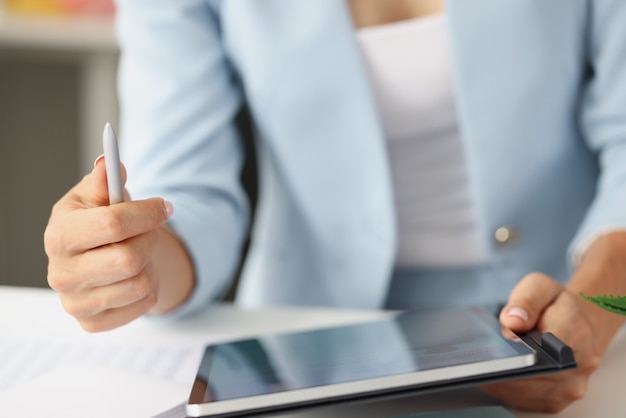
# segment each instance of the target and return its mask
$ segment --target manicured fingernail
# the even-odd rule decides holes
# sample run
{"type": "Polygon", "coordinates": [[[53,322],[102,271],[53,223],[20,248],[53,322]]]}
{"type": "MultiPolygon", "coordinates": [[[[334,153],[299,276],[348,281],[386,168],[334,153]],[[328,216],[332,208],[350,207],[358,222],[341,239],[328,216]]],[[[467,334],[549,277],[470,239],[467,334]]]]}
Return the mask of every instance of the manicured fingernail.
{"type": "Polygon", "coordinates": [[[94,162],[93,167],[95,168],[100,161],[104,159],[104,154],[102,154],[96,158],[94,162]]]}
{"type": "Polygon", "coordinates": [[[517,317],[521,319],[525,322],[527,322],[529,318],[527,311],[521,308],[517,307],[514,307],[509,310],[508,315],[510,317],[517,317]]]}
{"type": "Polygon", "coordinates": [[[174,207],[172,203],[168,201],[164,201],[163,204],[165,208],[166,214],[168,219],[171,217],[174,212],[174,207]]]}

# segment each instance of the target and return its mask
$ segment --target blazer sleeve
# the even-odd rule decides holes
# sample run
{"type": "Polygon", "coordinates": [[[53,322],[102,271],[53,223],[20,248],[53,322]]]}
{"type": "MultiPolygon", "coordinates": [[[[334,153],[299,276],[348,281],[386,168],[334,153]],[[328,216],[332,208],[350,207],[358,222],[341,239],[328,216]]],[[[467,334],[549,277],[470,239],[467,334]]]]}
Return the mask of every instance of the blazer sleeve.
{"type": "Polygon", "coordinates": [[[590,77],[585,88],[581,111],[583,133],[591,150],[597,154],[600,167],[600,174],[597,185],[596,196],[576,236],[570,246],[570,260],[574,260],[591,243],[593,239],[604,232],[626,228],[626,3],[622,0],[589,0],[588,63],[590,70],[590,77]]]}
{"type": "Polygon", "coordinates": [[[121,154],[128,171],[127,188],[134,199],[160,196],[172,202],[176,210],[169,223],[185,243],[194,263],[196,283],[192,296],[184,306],[165,316],[176,317],[205,307],[226,289],[237,268],[249,216],[248,203],[240,182],[240,174],[243,158],[242,146],[234,120],[242,104],[242,94],[227,58],[220,38],[219,19],[212,2],[205,0],[117,0],[117,31],[121,49],[119,77],[119,92],[121,111],[121,154]]]}

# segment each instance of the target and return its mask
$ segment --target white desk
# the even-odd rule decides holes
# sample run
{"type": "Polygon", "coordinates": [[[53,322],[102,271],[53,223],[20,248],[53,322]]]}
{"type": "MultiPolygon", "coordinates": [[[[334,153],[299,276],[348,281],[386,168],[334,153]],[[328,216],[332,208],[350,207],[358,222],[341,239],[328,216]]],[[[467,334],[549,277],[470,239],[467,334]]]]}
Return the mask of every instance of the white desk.
{"type": "MultiPolygon", "coordinates": [[[[243,311],[227,305],[216,306],[202,315],[176,323],[165,324],[140,320],[107,334],[90,335],[83,332],[71,317],[63,312],[56,295],[51,291],[39,289],[0,287],[0,338],[48,340],[71,339],[89,341],[105,341],[109,339],[135,341],[156,336],[162,339],[176,340],[197,338],[199,350],[202,340],[229,339],[262,333],[294,330],[361,321],[379,317],[385,313],[326,309],[281,308],[258,311],[243,311]]],[[[624,376],[626,376],[626,333],[622,333],[609,349],[604,362],[594,376],[587,397],[559,416],[570,418],[608,417],[623,417],[624,376]]],[[[495,404],[496,402],[474,390],[459,390],[434,395],[368,403],[367,405],[348,405],[309,411],[289,415],[289,417],[380,417],[411,413],[435,408],[441,404],[449,408],[495,404]]],[[[516,416],[522,418],[550,417],[550,415],[513,411],[516,416]]],[[[124,403],[129,401],[122,396],[118,399],[109,399],[111,403],[124,403]]]]}

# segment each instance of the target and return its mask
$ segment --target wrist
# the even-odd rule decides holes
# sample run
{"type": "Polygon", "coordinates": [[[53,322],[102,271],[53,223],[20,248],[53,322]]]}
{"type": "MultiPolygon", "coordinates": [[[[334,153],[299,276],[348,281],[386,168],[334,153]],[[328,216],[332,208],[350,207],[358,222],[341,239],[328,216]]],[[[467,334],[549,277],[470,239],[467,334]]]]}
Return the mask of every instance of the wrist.
{"type": "Polygon", "coordinates": [[[158,281],[158,294],[157,303],[150,312],[154,314],[163,314],[176,309],[186,302],[189,298],[195,285],[195,275],[193,265],[185,246],[176,233],[166,225],[159,227],[159,240],[153,254],[153,260],[156,277],[158,281]]]}
{"type": "MultiPolygon", "coordinates": [[[[598,237],[587,250],[582,258],[578,267],[566,287],[575,297],[580,298],[580,293],[593,296],[602,295],[626,295],[626,231],[616,231],[598,237]]],[[[606,311],[585,300],[580,301],[585,310],[596,335],[598,346],[604,351],[615,334],[624,323],[626,318],[622,316],[606,311]]]]}

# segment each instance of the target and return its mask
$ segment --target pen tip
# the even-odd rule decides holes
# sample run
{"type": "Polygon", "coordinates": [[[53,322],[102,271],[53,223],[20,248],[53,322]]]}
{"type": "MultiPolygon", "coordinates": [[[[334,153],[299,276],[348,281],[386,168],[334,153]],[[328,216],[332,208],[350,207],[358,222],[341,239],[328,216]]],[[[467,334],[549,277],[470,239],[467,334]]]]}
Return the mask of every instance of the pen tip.
{"type": "Polygon", "coordinates": [[[115,136],[115,132],[113,128],[109,122],[107,122],[104,128],[104,132],[103,133],[104,135],[113,136],[113,137],[115,136]]]}

